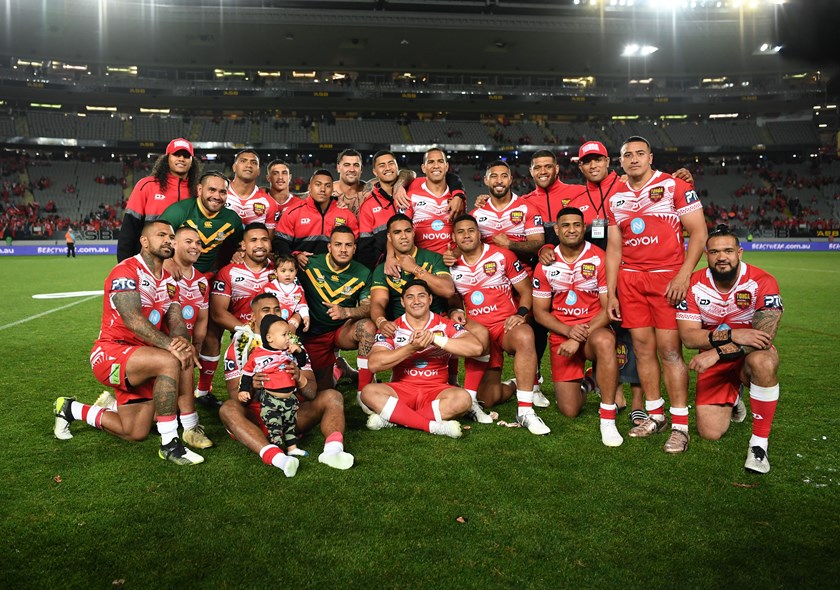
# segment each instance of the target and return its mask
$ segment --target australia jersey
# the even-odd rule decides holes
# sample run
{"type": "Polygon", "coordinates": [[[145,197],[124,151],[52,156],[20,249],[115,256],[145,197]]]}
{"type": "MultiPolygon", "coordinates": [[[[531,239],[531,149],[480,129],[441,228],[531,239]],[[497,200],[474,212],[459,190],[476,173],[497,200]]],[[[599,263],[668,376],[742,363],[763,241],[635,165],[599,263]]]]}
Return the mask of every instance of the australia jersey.
{"type": "Polygon", "coordinates": [[[311,257],[305,270],[297,276],[302,286],[310,309],[311,323],[308,335],[314,336],[334,331],[341,327],[347,320],[333,320],[327,313],[328,305],[337,305],[350,308],[356,308],[360,302],[370,297],[370,270],[353,259],[344,268],[338,268],[333,265],[329,254],[319,254],[311,257]]]}
{"type": "Polygon", "coordinates": [[[178,286],[167,271],[162,271],[161,278],[156,278],[143,260],[142,255],[138,254],[117,264],[105,280],[102,322],[99,336],[100,340],[118,341],[137,346],[149,346],[126,327],[113,301],[114,295],[124,292],[137,292],[140,296],[142,314],[156,329],[161,329],[164,317],[172,304],[178,302],[178,286]]]}
{"type": "Polygon", "coordinates": [[[209,305],[209,288],[208,281],[205,275],[192,268],[193,273],[191,278],[183,277],[177,281],[178,291],[178,298],[181,308],[182,316],[191,336],[192,336],[199,311],[208,309],[209,305]]]}
{"type": "Polygon", "coordinates": [[[211,295],[215,297],[225,297],[230,299],[228,310],[242,322],[250,321],[252,314],[250,303],[255,296],[266,291],[265,286],[277,278],[274,267],[269,261],[264,267],[256,271],[252,270],[244,263],[233,263],[226,266],[219,271],[214,278],[211,295]]]}
{"type": "MultiPolygon", "coordinates": [[[[372,277],[371,291],[379,289],[387,290],[389,297],[389,303],[386,309],[386,318],[391,321],[404,314],[405,310],[402,304],[401,297],[405,285],[416,277],[402,268],[399,280],[385,274],[384,264],[380,264],[374,269],[372,277]]],[[[431,274],[449,276],[450,272],[443,262],[442,256],[435,252],[416,247],[412,255],[419,266],[431,274]]],[[[436,313],[445,313],[448,307],[446,298],[433,296],[431,310],[436,313]]]]}
{"type": "Polygon", "coordinates": [[[586,241],[583,250],[573,262],[566,262],[560,252],[560,246],[555,248],[556,261],[548,266],[538,263],[534,271],[533,284],[533,298],[551,299],[551,311],[555,318],[567,325],[583,324],[588,322],[602,310],[599,295],[607,293],[604,251],[586,241]]]}
{"type": "Polygon", "coordinates": [[[478,260],[472,264],[467,263],[463,256],[459,257],[451,270],[456,289],[463,298],[466,311],[469,317],[485,326],[503,322],[517,311],[513,298],[512,284],[529,278],[527,272],[512,252],[486,243],[478,260]]]}
{"type": "Polygon", "coordinates": [[[741,261],[737,280],[732,289],[724,293],[718,292],[709,269],[703,269],[693,272],[686,299],[678,308],[677,320],[700,321],[704,329],[735,329],[752,328],[753,317],[756,311],[768,309],[783,310],[782,300],[777,282],[771,274],[741,261]]]}
{"type": "MultiPolygon", "coordinates": [[[[446,385],[448,381],[448,365],[451,354],[436,346],[432,345],[415,353],[410,357],[394,367],[391,380],[395,382],[415,384],[424,386],[432,384],[446,385]]],[[[380,347],[389,350],[395,350],[407,345],[414,329],[409,324],[404,314],[394,321],[396,328],[393,337],[387,337],[383,334],[378,333],[373,347],[380,347]]],[[[435,313],[431,313],[428,323],[423,329],[450,338],[458,338],[465,334],[463,326],[454,322],[435,313]]]]}
{"type": "Polygon", "coordinates": [[[624,183],[607,199],[607,215],[609,226],[618,226],[622,236],[622,269],[637,271],[662,271],[679,269],[685,258],[685,254],[680,217],[696,210],[701,210],[702,206],[696,192],[686,183],[667,174],[657,171],[641,189],[634,190],[624,183]]]}
{"type": "Polygon", "coordinates": [[[231,209],[223,208],[216,213],[211,215],[204,210],[198,198],[176,202],[166,209],[159,218],[167,222],[176,230],[182,226],[192,227],[199,233],[202,246],[202,251],[194,267],[204,273],[216,271],[216,261],[220,247],[228,240],[238,243],[242,239],[243,227],[241,218],[231,209]]]}
{"type": "Polygon", "coordinates": [[[241,218],[244,225],[254,222],[264,223],[269,230],[275,229],[279,215],[279,207],[276,201],[268,194],[261,189],[255,186],[250,195],[246,196],[239,196],[233,190],[231,185],[228,189],[226,207],[234,211],[241,218]]]}
{"type": "Polygon", "coordinates": [[[445,193],[439,197],[428,188],[425,178],[417,178],[407,187],[406,191],[411,203],[415,235],[415,242],[418,247],[441,254],[452,247],[452,225],[449,220],[449,203],[453,196],[448,186],[445,193]]]}
{"type": "Polygon", "coordinates": [[[298,313],[302,318],[309,316],[309,309],[303,289],[299,283],[283,284],[277,280],[273,280],[266,285],[264,291],[274,294],[278,299],[281,309],[280,317],[287,319],[291,317],[294,313],[298,313]]]}

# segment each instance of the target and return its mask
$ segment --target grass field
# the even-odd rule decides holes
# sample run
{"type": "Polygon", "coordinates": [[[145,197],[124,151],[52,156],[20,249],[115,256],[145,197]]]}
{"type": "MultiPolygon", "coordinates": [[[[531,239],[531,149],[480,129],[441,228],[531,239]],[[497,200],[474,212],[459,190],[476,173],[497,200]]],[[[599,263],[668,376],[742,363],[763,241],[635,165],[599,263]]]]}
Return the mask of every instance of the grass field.
{"type": "MultiPolygon", "coordinates": [[[[746,476],[743,467],[751,420],[734,426],[720,442],[701,441],[693,428],[689,453],[670,457],[661,451],[665,438],[629,439],[616,450],[601,445],[597,425],[597,398],[592,397],[578,420],[565,419],[553,407],[541,412],[553,433],[546,438],[492,425],[475,426],[459,441],[398,429],[370,433],[348,393],[346,448],[357,456],[355,468],[342,473],[316,463],[324,440],[319,432],[310,434],[301,445],[313,453],[290,480],[226,436],[217,416],[203,412],[202,421],[218,446],[204,452],[205,464],[185,469],[157,459],[158,436],[141,443],[126,443],[76,423],[72,441],[57,441],[52,435],[52,401],[59,395],[74,395],[90,404],[102,389],[89,370],[88,354],[99,329],[101,296],[11,327],[7,325],[81,300],[32,300],[32,294],[99,289],[114,260],[108,257],[3,258],[0,265],[5,277],[0,315],[2,407],[0,511],[0,588],[242,588],[672,588],[824,588],[837,584],[840,529],[837,516],[840,505],[840,412],[837,400],[840,257],[833,253],[750,253],[744,259],[773,273],[780,282],[786,309],[776,343],[781,355],[781,397],[770,445],[771,474],[746,476]]],[[[514,416],[513,402],[501,407],[502,418],[514,416]]],[[[621,415],[618,429],[628,431],[627,415],[621,415]]]]}

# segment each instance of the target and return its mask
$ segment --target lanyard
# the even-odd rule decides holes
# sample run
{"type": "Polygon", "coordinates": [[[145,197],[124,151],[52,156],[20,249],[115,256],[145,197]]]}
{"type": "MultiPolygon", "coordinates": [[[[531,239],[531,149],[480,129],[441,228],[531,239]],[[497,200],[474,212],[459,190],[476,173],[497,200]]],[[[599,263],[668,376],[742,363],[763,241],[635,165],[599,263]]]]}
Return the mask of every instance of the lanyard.
{"type": "MultiPolygon", "coordinates": [[[[605,205],[604,194],[601,189],[601,185],[599,182],[599,191],[601,194],[601,204],[600,208],[596,206],[589,190],[588,183],[587,181],[586,188],[586,192],[590,202],[592,206],[595,211],[595,218],[597,219],[601,213],[605,211],[605,205]]],[[[616,175],[605,194],[609,195],[614,185],[617,181],[620,178],[616,175]]]]}

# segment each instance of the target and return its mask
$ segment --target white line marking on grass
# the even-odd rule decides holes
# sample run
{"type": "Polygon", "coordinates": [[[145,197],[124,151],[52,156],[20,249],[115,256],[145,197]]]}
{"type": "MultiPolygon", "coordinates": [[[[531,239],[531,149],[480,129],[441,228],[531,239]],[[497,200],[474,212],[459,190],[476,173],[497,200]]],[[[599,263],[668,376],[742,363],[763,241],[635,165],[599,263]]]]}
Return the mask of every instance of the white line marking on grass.
{"type": "Polygon", "coordinates": [[[840,273],[840,270],[826,269],[814,269],[812,268],[804,269],[800,267],[796,268],[788,267],[773,267],[774,269],[794,271],[800,271],[807,270],[807,272],[811,272],[834,273],[840,273]]]}
{"type": "Polygon", "coordinates": [[[67,298],[80,297],[104,295],[104,290],[95,290],[93,291],[61,292],[56,293],[36,294],[31,297],[34,299],[54,299],[67,298]]]}
{"type": "Polygon", "coordinates": [[[0,326],[0,331],[40,318],[49,314],[63,310],[71,307],[94,299],[101,295],[92,295],[94,296],[87,297],[60,307],[45,311],[40,313],[2,326],[0,326]]]}

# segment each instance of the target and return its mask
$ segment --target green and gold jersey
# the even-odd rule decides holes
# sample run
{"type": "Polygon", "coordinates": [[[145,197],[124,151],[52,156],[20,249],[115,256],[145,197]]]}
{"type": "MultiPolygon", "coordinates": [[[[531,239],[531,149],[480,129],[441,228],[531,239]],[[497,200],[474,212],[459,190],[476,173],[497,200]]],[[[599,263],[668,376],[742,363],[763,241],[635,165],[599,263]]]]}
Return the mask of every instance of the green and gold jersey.
{"type": "MultiPolygon", "coordinates": [[[[380,289],[387,289],[389,296],[389,304],[386,310],[386,318],[392,321],[404,314],[405,310],[402,304],[401,297],[404,286],[416,276],[402,269],[400,279],[396,279],[384,273],[384,264],[380,264],[373,271],[371,290],[380,289]]],[[[450,276],[449,270],[445,265],[440,254],[427,250],[415,247],[413,255],[417,264],[431,274],[450,276]]],[[[431,311],[445,316],[448,309],[447,299],[433,295],[431,311]]]]}
{"type": "Polygon", "coordinates": [[[339,305],[343,307],[354,308],[358,306],[359,302],[370,298],[370,269],[352,259],[348,265],[340,269],[335,267],[329,253],[313,255],[302,273],[298,273],[298,279],[304,290],[310,313],[311,322],[308,334],[319,335],[336,330],[347,320],[334,320],[329,317],[327,310],[329,305],[339,305]]]}
{"type": "Polygon", "coordinates": [[[218,270],[216,262],[220,247],[228,240],[238,243],[242,239],[243,231],[242,221],[236,212],[225,207],[211,217],[204,209],[197,198],[192,198],[174,203],[165,210],[158,220],[169,222],[175,231],[182,226],[192,227],[199,233],[202,244],[202,251],[194,267],[202,273],[218,270]]]}

